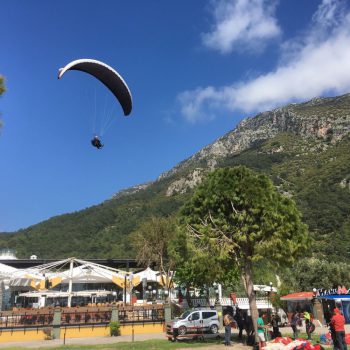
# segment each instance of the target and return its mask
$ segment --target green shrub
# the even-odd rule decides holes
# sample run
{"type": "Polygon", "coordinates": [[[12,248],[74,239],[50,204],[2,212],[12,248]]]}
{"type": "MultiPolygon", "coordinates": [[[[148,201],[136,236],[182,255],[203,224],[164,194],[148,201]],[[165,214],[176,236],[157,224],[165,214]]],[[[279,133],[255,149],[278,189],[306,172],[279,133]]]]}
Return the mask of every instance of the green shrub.
{"type": "Polygon", "coordinates": [[[117,321],[113,321],[109,323],[110,332],[110,336],[119,336],[120,334],[120,323],[117,321]]]}

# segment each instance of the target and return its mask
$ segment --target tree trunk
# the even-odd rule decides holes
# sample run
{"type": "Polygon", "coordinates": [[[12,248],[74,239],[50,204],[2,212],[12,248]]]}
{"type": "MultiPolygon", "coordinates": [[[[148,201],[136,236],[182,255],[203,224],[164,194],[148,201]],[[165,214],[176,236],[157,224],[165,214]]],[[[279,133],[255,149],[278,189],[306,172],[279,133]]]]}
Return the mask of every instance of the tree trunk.
{"type": "Polygon", "coordinates": [[[210,306],[210,297],[209,288],[206,284],[205,288],[206,294],[206,304],[209,308],[210,306]]]}
{"type": "Polygon", "coordinates": [[[192,308],[193,307],[193,303],[191,298],[190,293],[189,291],[190,287],[189,285],[186,285],[186,298],[189,308],[192,308]]]}
{"type": "Polygon", "coordinates": [[[256,296],[254,290],[252,276],[252,265],[251,261],[246,261],[242,273],[242,277],[246,292],[249,302],[250,311],[254,330],[255,336],[255,341],[259,343],[259,338],[257,332],[257,327],[258,311],[256,301],[256,296]]]}

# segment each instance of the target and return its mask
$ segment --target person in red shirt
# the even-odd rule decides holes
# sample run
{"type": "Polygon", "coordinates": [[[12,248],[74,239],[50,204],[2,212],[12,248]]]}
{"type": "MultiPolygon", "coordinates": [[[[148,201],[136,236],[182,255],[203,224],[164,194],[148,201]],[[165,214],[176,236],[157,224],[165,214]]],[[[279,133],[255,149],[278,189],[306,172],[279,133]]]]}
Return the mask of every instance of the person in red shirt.
{"type": "Polygon", "coordinates": [[[333,316],[331,319],[330,324],[333,328],[335,332],[336,337],[339,349],[340,350],[347,350],[347,345],[345,341],[345,319],[338,308],[333,309],[333,316]]]}

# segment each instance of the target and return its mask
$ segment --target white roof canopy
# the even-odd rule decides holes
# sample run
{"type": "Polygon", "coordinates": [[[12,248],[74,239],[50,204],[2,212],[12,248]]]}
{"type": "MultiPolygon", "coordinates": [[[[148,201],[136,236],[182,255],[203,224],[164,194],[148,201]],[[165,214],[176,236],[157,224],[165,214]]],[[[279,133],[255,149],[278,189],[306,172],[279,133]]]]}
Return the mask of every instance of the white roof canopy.
{"type": "Polygon", "coordinates": [[[88,297],[97,296],[95,297],[106,296],[112,294],[112,292],[111,291],[101,290],[85,290],[87,291],[82,291],[72,292],[71,294],[68,292],[56,291],[36,292],[32,292],[20,293],[19,295],[20,297],[35,298],[39,298],[43,297],[50,298],[62,298],[69,297],[70,294],[73,298],[75,296],[88,297]]]}

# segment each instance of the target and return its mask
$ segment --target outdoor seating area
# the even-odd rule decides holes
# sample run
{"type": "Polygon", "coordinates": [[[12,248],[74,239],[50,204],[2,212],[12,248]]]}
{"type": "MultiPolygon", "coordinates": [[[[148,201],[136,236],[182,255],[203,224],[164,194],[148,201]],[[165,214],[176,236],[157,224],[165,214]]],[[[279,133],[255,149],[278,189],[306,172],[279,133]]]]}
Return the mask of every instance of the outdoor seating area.
{"type": "Polygon", "coordinates": [[[3,296],[0,310],[11,310],[15,308],[34,308],[39,309],[45,307],[75,307],[79,306],[98,307],[110,307],[117,305],[133,304],[146,305],[163,301],[169,296],[169,287],[164,287],[164,280],[160,273],[149,268],[139,271],[126,271],[74,258],[57,261],[24,269],[11,268],[9,271],[6,265],[0,263],[0,278],[2,282],[1,291],[3,296]]]}

